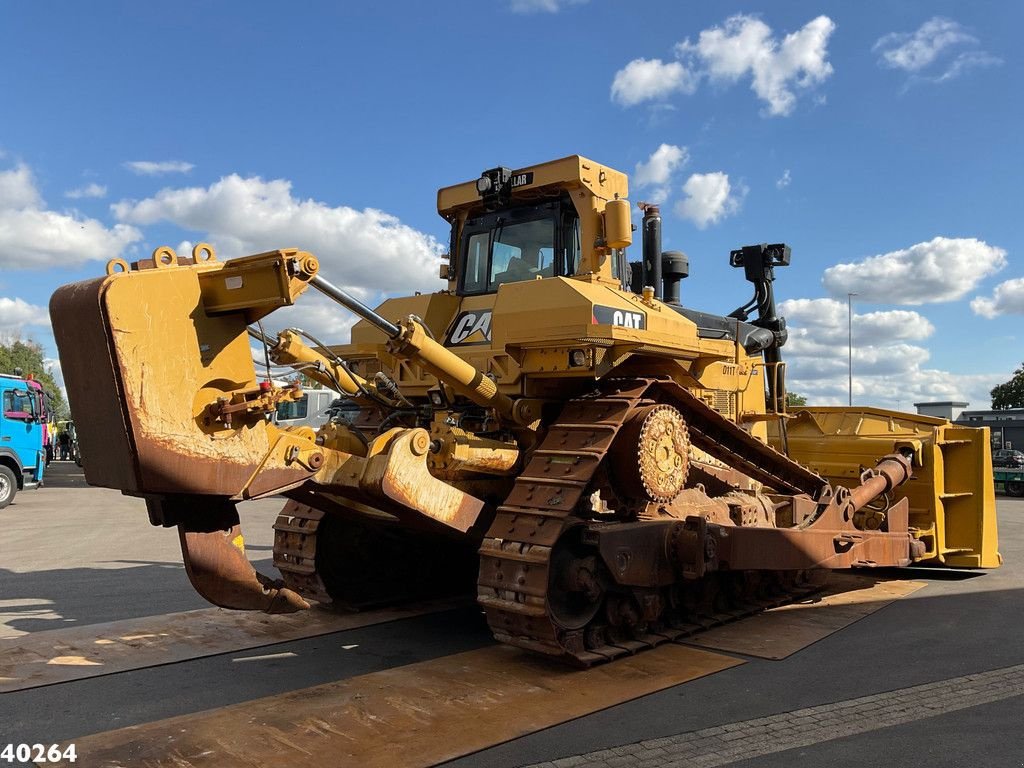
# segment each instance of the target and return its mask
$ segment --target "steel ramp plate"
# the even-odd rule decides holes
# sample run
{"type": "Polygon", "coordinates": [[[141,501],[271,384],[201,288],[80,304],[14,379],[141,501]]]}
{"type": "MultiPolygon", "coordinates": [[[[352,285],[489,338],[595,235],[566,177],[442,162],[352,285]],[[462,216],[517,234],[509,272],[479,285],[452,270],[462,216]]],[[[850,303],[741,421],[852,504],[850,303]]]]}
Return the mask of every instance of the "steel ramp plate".
{"type": "Polygon", "coordinates": [[[885,581],[866,576],[833,573],[825,590],[793,603],[773,608],[738,622],[730,623],[678,641],[704,648],[774,660],[785,658],[905,596],[925,586],[924,582],[900,580],[885,581]]]}
{"type": "Polygon", "coordinates": [[[0,693],[19,690],[244,650],[272,644],[369,626],[442,611],[471,604],[471,597],[438,600],[355,613],[341,613],[318,609],[289,614],[269,615],[258,612],[231,611],[211,608],[33,633],[12,639],[0,640],[0,693]]]}
{"type": "Polygon", "coordinates": [[[489,647],[209,711],[74,739],[80,764],[96,768],[139,765],[148,768],[204,768],[264,765],[276,768],[306,768],[310,766],[407,767],[431,766],[740,664],[744,661],[690,647],[668,645],[581,672],[506,646],[489,647]]]}

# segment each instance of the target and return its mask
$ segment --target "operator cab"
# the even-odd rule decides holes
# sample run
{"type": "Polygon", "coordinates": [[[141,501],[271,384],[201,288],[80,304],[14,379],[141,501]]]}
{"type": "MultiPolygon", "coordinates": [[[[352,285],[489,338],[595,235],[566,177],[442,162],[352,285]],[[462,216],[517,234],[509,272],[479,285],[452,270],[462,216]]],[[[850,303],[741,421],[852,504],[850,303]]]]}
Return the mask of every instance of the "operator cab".
{"type": "Polygon", "coordinates": [[[437,211],[451,226],[448,263],[441,266],[440,276],[458,296],[483,296],[496,294],[503,284],[543,278],[574,278],[611,285],[621,285],[623,250],[633,241],[625,174],[574,154],[561,159],[513,170],[502,166],[484,171],[476,180],[438,189],[437,211]]]}
{"type": "Polygon", "coordinates": [[[473,295],[495,293],[501,284],[541,278],[574,275],[578,270],[580,258],[580,236],[578,215],[567,195],[556,200],[490,211],[467,219],[462,232],[459,263],[462,267],[458,287],[459,295],[473,295]]]}

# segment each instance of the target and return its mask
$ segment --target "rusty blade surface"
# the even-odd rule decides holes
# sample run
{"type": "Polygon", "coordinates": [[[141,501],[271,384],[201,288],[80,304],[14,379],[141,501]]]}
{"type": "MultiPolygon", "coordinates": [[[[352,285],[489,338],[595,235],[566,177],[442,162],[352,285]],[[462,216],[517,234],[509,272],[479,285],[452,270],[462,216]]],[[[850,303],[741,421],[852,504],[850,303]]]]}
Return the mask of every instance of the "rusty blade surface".
{"type": "Polygon", "coordinates": [[[236,523],[226,530],[202,531],[186,530],[184,526],[179,526],[179,536],[185,569],[191,583],[199,594],[214,605],[237,610],[260,610],[270,614],[291,613],[310,608],[309,603],[293,591],[259,574],[245,555],[241,526],[236,523]]]}
{"type": "Polygon", "coordinates": [[[0,694],[14,691],[245,650],[267,645],[369,626],[447,610],[470,604],[471,598],[451,598],[358,613],[339,613],[315,608],[301,613],[272,615],[210,608],[80,627],[35,632],[18,638],[0,641],[0,694]]]}
{"type": "Polygon", "coordinates": [[[588,671],[576,671],[508,647],[494,646],[215,710],[75,739],[80,764],[98,768],[129,766],[196,768],[264,765],[276,768],[307,768],[311,766],[407,767],[430,766],[739,664],[741,660],[683,646],[669,646],[588,671]]]}
{"type": "Polygon", "coordinates": [[[300,595],[257,572],[247,557],[237,507],[234,502],[224,498],[196,495],[147,499],[147,507],[152,519],[176,521],[184,565],[190,583],[202,597],[217,606],[240,610],[260,610],[270,613],[290,613],[310,608],[309,604],[300,595]]]}

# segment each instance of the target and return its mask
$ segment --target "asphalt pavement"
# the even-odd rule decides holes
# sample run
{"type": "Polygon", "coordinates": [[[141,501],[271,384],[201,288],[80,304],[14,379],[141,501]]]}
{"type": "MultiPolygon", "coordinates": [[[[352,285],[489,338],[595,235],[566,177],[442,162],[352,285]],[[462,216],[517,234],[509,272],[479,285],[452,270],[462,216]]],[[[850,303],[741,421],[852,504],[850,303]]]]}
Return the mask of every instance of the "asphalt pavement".
{"type": "MultiPolygon", "coordinates": [[[[67,460],[49,464],[42,487],[17,493],[13,503],[0,513],[0,638],[71,625],[91,624],[206,607],[207,603],[194,593],[183,570],[176,531],[150,526],[144,502],[115,490],[87,487],[82,469],[67,460]]],[[[242,510],[247,550],[256,567],[269,575],[275,573],[271,562],[273,538],[272,525],[284,502],[278,498],[247,503],[242,510]]]]}
{"type": "MultiPolygon", "coordinates": [[[[1024,500],[998,498],[1003,568],[966,574],[915,568],[911,578],[928,582],[924,588],[779,662],[745,657],[745,664],[529,735],[449,763],[454,768],[517,766],[563,760],[553,765],[617,765],[860,766],[1024,766],[1024,676],[1015,669],[1024,663],[1024,500]],[[755,751],[718,753],[718,763],[683,760],[685,744],[726,732],[746,734],[737,741],[755,751]],[[808,724],[785,738],[764,736],[773,716],[796,722],[796,712],[808,724]],[[830,724],[826,729],[814,725],[815,718],[830,724]]],[[[470,607],[265,647],[266,660],[238,664],[230,653],[0,695],[0,744],[61,741],[124,726],[218,707],[486,646],[493,643],[477,609],[470,607]]],[[[81,473],[71,464],[57,462],[44,488],[20,494],[0,518],[0,644],[28,633],[205,607],[186,581],[174,532],[149,526],[143,502],[109,490],[80,487],[81,473]]],[[[269,499],[241,507],[247,548],[259,568],[271,574],[272,521],[283,502],[269,499]]]]}

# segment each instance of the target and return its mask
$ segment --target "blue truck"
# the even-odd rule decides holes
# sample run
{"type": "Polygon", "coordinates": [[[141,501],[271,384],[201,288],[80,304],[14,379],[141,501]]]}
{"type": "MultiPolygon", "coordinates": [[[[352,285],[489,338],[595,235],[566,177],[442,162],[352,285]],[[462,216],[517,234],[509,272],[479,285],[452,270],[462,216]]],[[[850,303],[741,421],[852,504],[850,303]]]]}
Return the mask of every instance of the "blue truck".
{"type": "Polygon", "coordinates": [[[0,454],[0,509],[9,505],[19,490],[37,488],[42,484],[46,463],[44,436],[46,431],[46,410],[44,392],[37,382],[17,376],[0,373],[0,454]]]}

